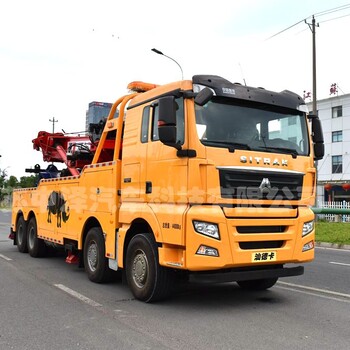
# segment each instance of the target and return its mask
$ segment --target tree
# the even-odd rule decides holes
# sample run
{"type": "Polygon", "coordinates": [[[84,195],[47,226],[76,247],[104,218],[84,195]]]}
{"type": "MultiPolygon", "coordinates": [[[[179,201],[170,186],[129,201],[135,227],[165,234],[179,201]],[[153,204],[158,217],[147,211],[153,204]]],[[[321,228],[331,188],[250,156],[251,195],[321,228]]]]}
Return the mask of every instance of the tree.
{"type": "Polygon", "coordinates": [[[4,194],[5,194],[3,190],[5,185],[6,178],[7,176],[6,169],[4,170],[0,169],[0,200],[1,202],[4,198],[4,194]]]}
{"type": "Polygon", "coordinates": [[[4,187],[4,183],[7,176],[6,170],[4,170],[0,169],[0,188],[3,188],[4,187]]]}
{"type": "Polygon", "coordinates": [[[29,176],[24,176],[20,177],[19,187],[20,186],[22,188],[35,187],[37,184],[37,176],[33,175],[29,176]]]}
{"type": "Polygon", "coordinates": [[[5,181],[5,187],[7,188],[14,189],[12,188],[17,188],[19,185],[18,179],[15,176],[11,175],[8,180],[5,181]]]}
{"type": "Polygon", "coordinates": [[[9,179],[5,168],[5,170],[0,169],[0,202],[4,200],[6,194],[7,195],[11,195],[13,191],[14,188],[24,188],[35,187],[37,184],[37,176],[33,175],[29,176],[22,176],[19,182],[17,178],[18,177],[11,175],[9,179]]]}

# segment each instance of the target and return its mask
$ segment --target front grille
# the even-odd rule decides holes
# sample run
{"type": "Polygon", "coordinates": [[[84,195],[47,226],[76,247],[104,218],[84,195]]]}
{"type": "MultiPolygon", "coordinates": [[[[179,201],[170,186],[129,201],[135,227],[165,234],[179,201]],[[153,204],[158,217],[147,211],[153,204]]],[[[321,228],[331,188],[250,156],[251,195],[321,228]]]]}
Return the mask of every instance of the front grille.
{"type": "Polygon", "coordinates": [[[283,245],[285,241],[281,240],[277,240],[279,241],[263,241],[245,242],[241,242],[240,241],[239,246],[242,250],[259,249],[270,249],[281,248],[283,245]]]}
{"type": "Polygon", "coordinates": [[[252,170],[226,169],[219,169],[219,173],[221,193],[222,198],[260,200],[266,199],[271,200],[300,200],[302,194],[303,174],[297,173],[280,172],[252,170]]]}
{"type": "Polygon", "coordinates": [[[236,228],[238,233],[246,234],[255,233],[278,233],[285,232],[286,228],[286,226],[281,226],[277,225],[279,226],[237,226],[236,228]]]}

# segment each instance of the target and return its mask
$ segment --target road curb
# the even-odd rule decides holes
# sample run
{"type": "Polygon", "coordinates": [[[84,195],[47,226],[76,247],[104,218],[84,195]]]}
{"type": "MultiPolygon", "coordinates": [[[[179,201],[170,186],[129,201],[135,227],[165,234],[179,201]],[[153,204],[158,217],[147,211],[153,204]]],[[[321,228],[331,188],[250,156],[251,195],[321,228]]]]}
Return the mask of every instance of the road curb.
{"type": "Polygon", "coordinates": [[[350,245],[340,244],[333,243],[321,242],[317,242],[315,243],[316,247],[330,248],[337,249],[339,249],[350,250],[350,245]]]}

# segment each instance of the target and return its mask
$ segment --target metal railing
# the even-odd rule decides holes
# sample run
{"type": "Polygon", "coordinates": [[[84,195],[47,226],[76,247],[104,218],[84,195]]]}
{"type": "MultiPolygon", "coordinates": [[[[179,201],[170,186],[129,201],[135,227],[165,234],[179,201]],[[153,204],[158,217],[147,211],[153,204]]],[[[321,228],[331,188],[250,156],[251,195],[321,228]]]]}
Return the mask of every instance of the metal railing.
{"type": "Polygon", "coordinates": [[[313,207],[312,209],[315,214],[317,214],[318,219],[323,219],[330,222],[350,222],[350,202],[342,201],[344,202],[325,202],[319,203],[317,207],[313,207]]]}

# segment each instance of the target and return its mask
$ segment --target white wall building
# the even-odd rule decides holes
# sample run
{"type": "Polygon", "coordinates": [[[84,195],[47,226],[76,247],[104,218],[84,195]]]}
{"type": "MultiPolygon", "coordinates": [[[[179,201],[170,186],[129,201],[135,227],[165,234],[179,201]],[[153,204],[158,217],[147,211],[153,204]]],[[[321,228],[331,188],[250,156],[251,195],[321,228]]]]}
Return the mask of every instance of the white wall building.
{"type": "MultiPolygon", "coordinates": [[[[346,94],[317,101],[317,105],[318,115],[321,121],[324,135],[325,151],[325,155],[323,159],[318,161],[317,167],[318,171],[317,180],[318,178],[317,199],[318,203],[325,201],[350,201],[350,94],[346,94]]],[[[309,110],[312,110],[312,104],[308,103],[309,110]]]]}

